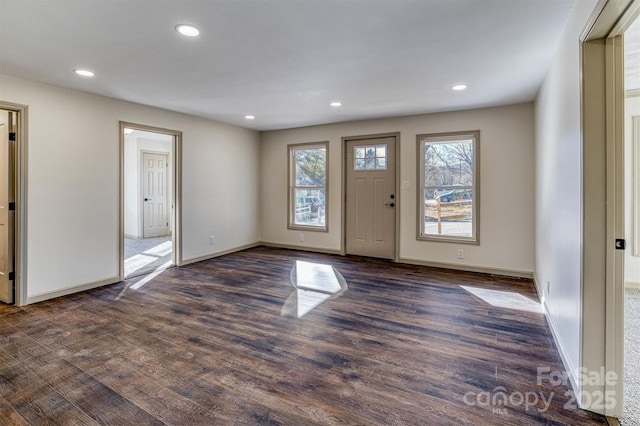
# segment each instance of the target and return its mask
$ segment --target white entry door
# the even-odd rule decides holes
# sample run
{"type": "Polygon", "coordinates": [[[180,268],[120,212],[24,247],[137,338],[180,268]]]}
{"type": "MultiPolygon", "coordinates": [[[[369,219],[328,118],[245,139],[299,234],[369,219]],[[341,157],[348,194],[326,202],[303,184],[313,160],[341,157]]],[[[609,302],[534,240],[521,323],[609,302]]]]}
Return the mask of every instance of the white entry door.
{"type": "Polygon", "coordinates": [[[346,155],[346,253],[358,255],[390,259],[395,259],[396,221],[396,212],[395,152],[396,136],[369,139],[347,140],[345,147],[346,155]]]}
{"type": "Polygon", "coordinates": [[[13,228],[14,220],[13,195],[14,197],[13,180],[13,146],[15,139],[15,133],[12,128],[13,118],[14,113],[3,110],[0,110],[0,301],[7,303],[14,303],[14,281],[13,277],[14,265],[13,251],[14,245],[14,232],[13,228]]]}
{"type": "Polygon", "coordinates": [[[167,192],[168,174],[168,154],[142,152],[143,172],[143,238],[163,236],[170,234],[169,221],[168,190],[167,192]]]}

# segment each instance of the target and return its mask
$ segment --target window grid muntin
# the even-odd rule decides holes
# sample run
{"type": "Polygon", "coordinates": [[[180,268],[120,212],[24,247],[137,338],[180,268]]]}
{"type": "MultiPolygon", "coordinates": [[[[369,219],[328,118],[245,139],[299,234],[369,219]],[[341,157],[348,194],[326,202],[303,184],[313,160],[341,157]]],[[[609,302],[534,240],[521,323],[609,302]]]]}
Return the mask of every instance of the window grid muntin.
{"type": "Polygon", "coordinates": [[[378,144],[376,145],[362,145],[354,146],[353,150],[353,171],[387,170],[387,160],[388,144],[378,144]]]}

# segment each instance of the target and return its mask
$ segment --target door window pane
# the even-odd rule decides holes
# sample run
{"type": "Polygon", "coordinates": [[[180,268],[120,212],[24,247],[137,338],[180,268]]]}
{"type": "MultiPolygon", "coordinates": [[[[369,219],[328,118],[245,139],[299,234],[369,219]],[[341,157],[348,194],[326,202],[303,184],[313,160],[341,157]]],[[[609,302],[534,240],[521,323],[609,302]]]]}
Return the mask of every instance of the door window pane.
{"type": "Polygon", "coordinates": [[[387,144],[380,144],[382,145],[364,146],[358,146],[354,147],[354,170],[358,171],[369,170],[387,170],[387,144]]]}

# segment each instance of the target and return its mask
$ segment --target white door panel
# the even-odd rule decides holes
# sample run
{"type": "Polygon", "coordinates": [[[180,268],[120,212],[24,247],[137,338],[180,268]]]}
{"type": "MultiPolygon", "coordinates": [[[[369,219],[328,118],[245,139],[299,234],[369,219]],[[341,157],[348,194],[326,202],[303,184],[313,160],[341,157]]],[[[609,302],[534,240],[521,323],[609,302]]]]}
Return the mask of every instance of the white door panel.
{"type": "Polygon", "coordinates": [[[168,155],[155,153],[143,152],[143,238],[162,236],[169,234],[168,199],[167,184],[168,155]]]}
{"type": "Polygon", "coordinates": [[[347,141],[345,146],[346,152],[346,227],[345,231],[346,245],[346,253],[367,256],[391,259],[395,259],[395,206],[396,202],[395,191],[395,136],[387,137],[347,141]]]}
{"type": "Polygon", "coordinates": [[[355,231],[354,239],[366,243],[368,225],[367,227],[367,212],[368,210],[366,204],[366,180],[355,178],[354,181],[354,190],[352,208],[354,217],[353,224],[355,231]]]}
{"type": "Polygon", "coordinates": [[[374,206],[384,206],[385,202],[389,199],[389,194],[386,185],[386,178],[373,178],[373,191],[374,203],[372,207],[373,217],[373,241],[377,243],[384,243],[386,241],[388,232],[387,225],[389,209],[387,208],[377,208],[374,206]]]}

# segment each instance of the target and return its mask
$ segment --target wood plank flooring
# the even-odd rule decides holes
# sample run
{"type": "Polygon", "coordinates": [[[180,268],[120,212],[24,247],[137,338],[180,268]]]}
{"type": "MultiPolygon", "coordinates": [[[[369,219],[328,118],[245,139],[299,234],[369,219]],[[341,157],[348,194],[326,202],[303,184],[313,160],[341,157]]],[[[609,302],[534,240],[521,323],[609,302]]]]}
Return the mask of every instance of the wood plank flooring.
{"type": "Polygon", "coordinates": [[[0,424],[119,425],[449,425],[607,424],[603,416],[572,408],[567,386],[554,386],[547,380],[537,383],[537,368],[563,369],[543,314],[491,305],[460,286],[515,293],[537,301],[532,281],[428,268],[355,257],[343,257],[261,247],[182,267],[169,269],[143,285],[137,279],[25,307],[0,306],[0,424]],[[346,278],[348,289],[342,296],[326,301],[301,318],[282,315],[283,305],[293,290],[288,275],[296,260],[331,264],[346,278]],[[508,397],[501,406],[500,392],[508,397]]]}

